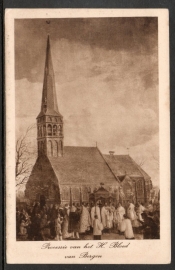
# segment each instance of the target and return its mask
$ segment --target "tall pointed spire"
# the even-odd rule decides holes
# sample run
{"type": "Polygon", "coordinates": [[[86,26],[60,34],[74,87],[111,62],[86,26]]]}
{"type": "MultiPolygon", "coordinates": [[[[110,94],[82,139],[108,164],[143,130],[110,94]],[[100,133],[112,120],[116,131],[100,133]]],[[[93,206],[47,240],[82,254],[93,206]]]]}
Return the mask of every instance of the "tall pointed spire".
{"type": "Polygon", "coordinates": [[[49,157],[58,157],[63,156],[64,135],[63,130],[63,116],[59,112],[57,102],[55,86],[55,83],[53,67],[51,55],[50,42],[49,35],[47,41],[46,55],[44,75],[43,90],[42,95],[41,106],[41,110],[37,118],[37,127],[38,131],[37,135],[38,147],[38,155],[45,155],[49,157]]]}
{"type": "Polygon", "coordinates": [[[55,82],[53,66],[52,61],[50,45],[50,41],[49,34],[47,40],[46,57],[45,64],[44,77],[43,88],[41,106],[41,111],[39,115],[39,116],[44,115],[60,115],[59,111],[58,110],[57,99],[56,95],[55,82]]]}

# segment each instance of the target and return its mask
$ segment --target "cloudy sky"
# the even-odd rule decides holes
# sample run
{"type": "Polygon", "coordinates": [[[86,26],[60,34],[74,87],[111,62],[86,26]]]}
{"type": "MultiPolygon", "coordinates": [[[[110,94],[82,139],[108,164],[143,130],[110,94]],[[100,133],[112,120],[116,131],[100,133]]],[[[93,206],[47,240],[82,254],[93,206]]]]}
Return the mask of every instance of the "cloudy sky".
{"type": "MultiPolygon", "coordinates": [[[[158,34],[157,18],[145,18],[103,18],[73,19],[51,19],[49,24],[43,19],[27,19],[15,20],[15,53],[16,105],[16,138],[24,133],[27,127],[35,122],[40,110],[44,69],[47,35],[50,34],[52,57],[55,74],[57,97],[59,110],[64,118],[64,127],[65,145],[94,146],[96,141],[103,154],[113,149],[116,154],[127,154],[129,149],[129,154],[139,163],[144,161],[143,168],[151,177],[155,185],[159,184],[158,158],[159,150],[158,134],[159,130],[158,121],[158,34]]],[[[36,147],[36,130],[31,136],[31,143],[36,147]]]]}

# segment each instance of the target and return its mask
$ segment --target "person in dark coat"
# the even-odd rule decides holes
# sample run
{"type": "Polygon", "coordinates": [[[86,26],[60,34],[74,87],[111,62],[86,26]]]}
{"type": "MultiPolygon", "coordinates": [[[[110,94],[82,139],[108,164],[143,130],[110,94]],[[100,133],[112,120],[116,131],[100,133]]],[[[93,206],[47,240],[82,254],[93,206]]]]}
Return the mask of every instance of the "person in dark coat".
{"type": "Polygon", "coordinates": [[[72,233],[72,237],[75,238],[75,235],[77,239],[79,239],[79,235],[80,219],[80,211],[76,208],[74,203],[73,202],[71,209],[70,208],[69,221],[69,232],[72,233]]]}
{"type": "Polygon", "coordinates": [[[44,206],[41,208],[40,215],[43,216],[46,214],[47,216],[47,208],[48,207],[44,206]]]}
{"type": "Polygon", "coordinates": [[[51,212],[51,220],[55,220],[57,218],[59,210],[58,207],[58,205],[54,205],[51,212]]]}
{"type": "Polygon", "coordinates": [[[53,208],[53,204],[50,204],[48,209],[47,212],[48,220],[51,220],[53,208]]]}
{"type": "Polygon", "coordinates": [[[39,237],[41,241],[43,240],[47,240],[46,235],[46,230],[49,226],[49,222],[50,223],[47,219],[47,216],[48,215],[44,214],[40,221],[40,226],[39,231],[40,229],[39,233],[39,237]]]}
{"type": "Polygon", "coordinates": [[[50,212],[50,230],[51,238],[55,239],[54,238],[56,237],[55,224],[55,219],[57,218],[58,214],[58,206],[56,205],[54,205],[50,212]]]}
{"type": "Polygon", "coordinates": [[[142,214],[143,221],[139,220],[139,222],[143,225],[140,227],[143,231],[143,238],[146,239],[159,239],[159,228],[157,224],[155,222],[152,217],[148,216],[145,212],[143,213],[142,214]]]}
{"type": "Polygon", "coordinates": [[[33,208],[32,212],[32,216],[35,217],[36,214],[40,214],[40,203],[38,202],[36,202],[33,208]]]}
{"type": "Polygon", "coordinates": [[[31,232],[33,241],[34,240],[40,240],[40,234],[39,236],[40,230],[40,224],[41,218],[40,214],[36,214],[31,225],[32,225],[31,232]]]}

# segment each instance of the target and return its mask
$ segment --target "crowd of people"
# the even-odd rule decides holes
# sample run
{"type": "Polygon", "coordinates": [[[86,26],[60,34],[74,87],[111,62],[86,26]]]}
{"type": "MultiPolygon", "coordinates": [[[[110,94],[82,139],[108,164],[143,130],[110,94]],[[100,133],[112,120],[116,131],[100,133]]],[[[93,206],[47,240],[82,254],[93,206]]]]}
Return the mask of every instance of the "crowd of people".
{"type": "Polygon", "coordinates": [[[108,204],[106,203],[102,206],[97,203],[90,206],[89,203],[76,204],[74,203],[70,206],[67,204],[63,205],[41,205],[38,201],[32,206],[26,205],[25,209],[16,209],[16,234],[18,240],[28,240],[35,241],[50,240],[85,239],[85,235],[89,234],[93,234],[93,239],[101,239],[101,234],[111,234],[109,233],[124,235],[126,239],[135,239],[135,234],[139,234],[143,235],[143,239],[160,239],[160,217],[159,204],[154,204],[150,203],[145,205],[139,202],[135,205],[131,202],[128,201],[124,208],[120,202],[116,207],[114,204],[108,204]]]}

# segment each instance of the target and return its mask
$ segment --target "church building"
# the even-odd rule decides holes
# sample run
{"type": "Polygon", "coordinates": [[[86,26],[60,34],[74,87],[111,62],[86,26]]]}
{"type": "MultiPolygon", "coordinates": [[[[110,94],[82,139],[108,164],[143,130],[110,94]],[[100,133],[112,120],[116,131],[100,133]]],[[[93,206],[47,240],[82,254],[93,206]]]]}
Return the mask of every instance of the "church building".
{"type": "Polygon", "coordinates": [[[64,146],[64,136],[69,136],[64,133],[64,121],[63,117],[59,111],[57,101],[55,85],[54,73],[51,54],[49,35],[47,41],[46,56],[42,96],[40,113],[37,117],[37,136],[38,156],[30,176],[26,185],[25,195],[31,202],[43,200],[48,204],[52,203],[61,204],[73,202],[79,203],[83,201],[88,202],[97,195],[103,200],[106,195],[105,199],[116,203],[120,201],[124,202],[128,200],[146,202],[150,199],[150,191],[152,188],[152,182],[150,176],[128,155],[115,155],[113,151],[110,151],[109,155],[102,154],[98,147],[68,146],[64,146]]]}

